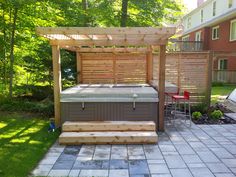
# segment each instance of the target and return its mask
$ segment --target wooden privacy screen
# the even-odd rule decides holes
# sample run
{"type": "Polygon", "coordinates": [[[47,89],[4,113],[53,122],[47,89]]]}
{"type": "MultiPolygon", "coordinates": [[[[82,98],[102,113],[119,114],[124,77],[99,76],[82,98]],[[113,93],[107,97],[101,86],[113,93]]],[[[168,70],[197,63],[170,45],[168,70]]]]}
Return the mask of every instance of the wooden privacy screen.
{"type": "MultiPolygon", "coordinates": [[[[107,53],[81,53],[79,58],[81,61],[80,76],[82,83],[88,84],[103,83],[147,83],[147,71],[146,54],[129,54],[125,53],[121,54],[107,53]]],[[[180,88],[180,92],[187,90],[191,92],[192,101],[196,102],[200,102],[206,98],[209,102],[210,95],[209,97],[211,86],[211,65],[212,60],[211,56],[209,52],[197,52],[190,53],[185,52],[181,53],[166,53],[166,81],[167,81],[176,85],[180,88]]],[[[158,77],[159,61],[158,54],[153,54],[153,79],[158,81],[158,77]]]]}
{"type": "Polygon", "coordinates": [[[80,72],[80,78],[82,83],[92,84],[107,83],[146,83],[147,73],[146,58],[146,54],[128,54],[100,53],[81,53],[79,58],[81,63],[80,72]]]}
{"type": "MultiPolygon", "coordinates": [[[[166,81],[170,82],[177,85],[180,89],[180,92],[187,90],[191,92],[192,101],[197,102],[201,102],[203,98],[209,99],[209,92],[211,81],[211,56],[209,52],[187,53],[167,53],[166,58],[166,81]]],[[[154,80],[158,80],[158,68],[159,62],[157,54],[154,54],[153,69],[153,74],[154,80]]]]}

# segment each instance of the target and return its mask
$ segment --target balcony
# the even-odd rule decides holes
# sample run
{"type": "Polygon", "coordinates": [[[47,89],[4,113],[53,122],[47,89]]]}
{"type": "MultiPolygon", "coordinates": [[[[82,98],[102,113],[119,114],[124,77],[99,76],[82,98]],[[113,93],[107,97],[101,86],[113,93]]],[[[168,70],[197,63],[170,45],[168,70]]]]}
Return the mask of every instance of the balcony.
{"type": "Polygon", "coordinates": [[[192,52],[203,51],[203,42],[201,41],[175,41],[173,40],[169,42],[168,47],[167,46],[168,51],[175,52],[192,52]]]}

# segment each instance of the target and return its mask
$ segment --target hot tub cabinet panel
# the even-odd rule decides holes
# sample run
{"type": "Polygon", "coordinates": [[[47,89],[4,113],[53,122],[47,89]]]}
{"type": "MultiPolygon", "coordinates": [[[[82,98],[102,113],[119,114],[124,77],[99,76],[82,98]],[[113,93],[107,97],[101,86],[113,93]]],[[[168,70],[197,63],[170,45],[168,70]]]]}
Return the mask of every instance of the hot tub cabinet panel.
{"type": "Polygon", "coordinates": [[[133,103],[131,102],[88,102],[84,104],[84,110],[82,107],[82,103],[80,102],[61,102],[61,123],[64,123],[66,121],[154,121],[156,124],[158,121],[158,103],[156,102],[136,102],[135,107],[135,109],[133,109],[133,103]]]}

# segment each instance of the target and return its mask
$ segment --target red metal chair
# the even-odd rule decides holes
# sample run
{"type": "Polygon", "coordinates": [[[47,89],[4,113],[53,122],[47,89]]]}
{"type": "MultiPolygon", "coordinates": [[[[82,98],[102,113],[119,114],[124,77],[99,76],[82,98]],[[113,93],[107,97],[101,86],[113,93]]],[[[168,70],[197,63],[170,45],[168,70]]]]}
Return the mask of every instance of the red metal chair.
{"type": "MultiPolygon", "coordinates": [[[[189,117],[190,121],[190,127],[191,125],[191,114],[190,99],[190,92],[186,91],[185,90],[183,95],[176,94],[178,95],[172,95],[172,106],[174,101],[174,113],[173,111],[174,119],[175,120],[177,114],[181,114],[183,113],[179,111],[178,113],[177,110],[177,105],[181,106],[180,105],[180,102],[183,101],[184,103],[184,114],[186,118],[189,117]],[[186,105],[186,101],[188,104],[188,113],[187,115],[186,105]]],[[[185,120],[186,122],[186,119],[185,120]]]]}
{"type": "Polygon", "coordinates": [[[165,92],[165,113],[166,119],[167,117],[170,121],[172,108],[173,105],[172,96],[177,95],[179,95],[179,89],[178,87],[177,92],[165,92]]]}

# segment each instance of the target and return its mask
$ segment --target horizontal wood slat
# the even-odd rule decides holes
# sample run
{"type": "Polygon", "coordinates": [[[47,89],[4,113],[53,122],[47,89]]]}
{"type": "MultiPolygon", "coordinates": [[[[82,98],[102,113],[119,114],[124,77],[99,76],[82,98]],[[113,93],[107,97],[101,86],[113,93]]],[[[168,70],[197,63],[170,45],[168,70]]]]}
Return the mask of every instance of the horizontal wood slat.
{"type": "Polygon", "coordinates": [[[82,77],[83,83],[93,84],[106,83],[146,83],[146,58],[145,54],[123,54],[103,53],[81,53],[82,67],[82,77]]]}
{"type": "MultiPolygon", "coordinates": [[[[200,52],[196,53],[192,52],[194,53],[167,53],[166,58],[166,81],[170,82],[177,85],[180,88],[180,92],[187,90],[191,92],[191,98],[193,102],[201,102],[204,98],[205,100],[205,94],[208,88],[208,83],[207,85],[208,79],[208,64],[210,57],[209,53],[207,52],[200,52]]],[[[158,54],[155,54],[154,57],[153,74],[154,80],[158,80],[158,71],[159,65],[158,54]]]]}

